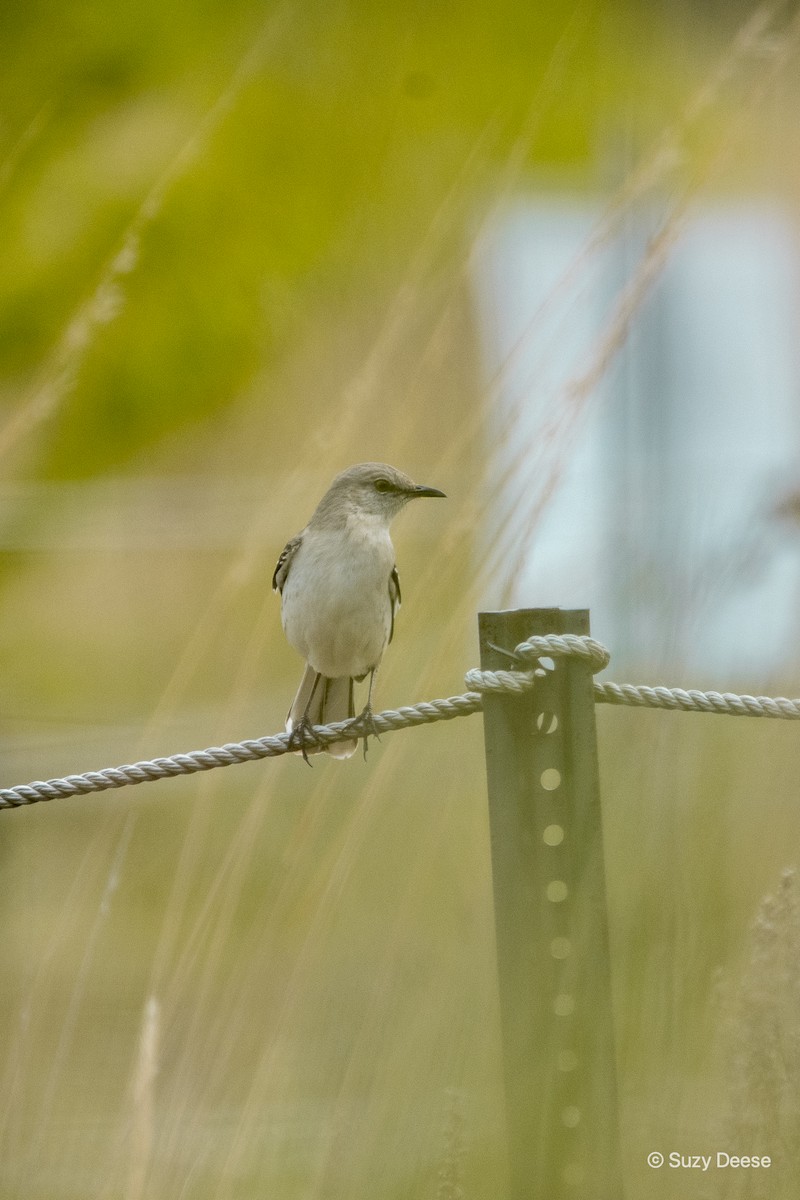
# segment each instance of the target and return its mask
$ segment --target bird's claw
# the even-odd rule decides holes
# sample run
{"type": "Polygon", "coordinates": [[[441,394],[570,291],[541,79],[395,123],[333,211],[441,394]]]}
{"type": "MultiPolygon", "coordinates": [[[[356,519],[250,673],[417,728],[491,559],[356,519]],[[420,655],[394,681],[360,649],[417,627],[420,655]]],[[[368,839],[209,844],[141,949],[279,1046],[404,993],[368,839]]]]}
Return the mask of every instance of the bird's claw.
{"type": "Polygon", "coordinates": [[[309,766],[313,766],[309,759],[308,754],[309,748],[312,753],[320,751],[320,745],[315,735],[313,723],[304,715],[290,731],[287,747],[290,752],[301,753],[304,760],[309,766]]]}
{"type": "Polygon", "coordinates": [[[364,742],[363,755],[365,761],[367,756],[369,737],[373,736],[377,741],[381,740],[375,720],[371,705],[368,703],[360,715],[359,720],[360,731],[363,735],[364,742]]]}

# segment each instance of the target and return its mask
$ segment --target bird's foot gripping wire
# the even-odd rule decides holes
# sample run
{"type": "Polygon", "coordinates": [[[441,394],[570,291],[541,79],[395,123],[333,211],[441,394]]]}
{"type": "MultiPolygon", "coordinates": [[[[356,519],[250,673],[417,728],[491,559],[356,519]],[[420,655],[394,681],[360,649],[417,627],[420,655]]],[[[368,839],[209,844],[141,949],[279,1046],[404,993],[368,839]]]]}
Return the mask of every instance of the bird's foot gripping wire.
{"type": "Polygon", "coordinates": [[[359,731],[363,736],[364,741],[363,752],[364,760],[366,760],[368,749],[369,737],[374,736],[376,740],[380,742],[380,738],[376,722],[375,721],[373,711],[370,703],[368,702],[358,719],[359,723],[359,731]]]}
{"type": "Polygon", "coordinates": [[[318,741],[314,732],[314,726],[307,716],[302,716],[290,731],[287,746],[289,751],[302,754],[304,760],[311,768],[312,764],[309,759],[308,753],[319,753],[322,747],[318,741]]]}

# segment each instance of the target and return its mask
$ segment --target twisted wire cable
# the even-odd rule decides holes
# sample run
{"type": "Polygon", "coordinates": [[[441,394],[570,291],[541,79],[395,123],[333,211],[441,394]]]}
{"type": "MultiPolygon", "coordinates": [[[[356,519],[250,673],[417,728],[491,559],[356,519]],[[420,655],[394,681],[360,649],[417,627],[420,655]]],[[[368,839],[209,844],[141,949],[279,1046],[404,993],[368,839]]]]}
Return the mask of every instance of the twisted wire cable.
{"type": "MultiPolygon", "coordinates": [[[[466,672],[465,683],[470,690],[461,695],[432,700],[375,714],[366,729],[361,718],[313,728],[314,741],[317,748],[346,737],[363,737],[372,732],[381,734],[419,725],[468,716],[483,709],[483,693],[524,695],[535,687],[536,676],[544,673],[539,660],[571,656],[586,664],[593,674],[605,668],[611,659],[607,649],[590,637],[553,634],[529,639],[519,644],[509,656],[524,669],[486,671],[475,668],[466,672]]],[[[99,792],[296,752],[287,732],[152,760],[0,789],[0,809],[13,808],[64,797],[99,792]]],[[[740,716],[800,719],[800,699],[742,695],[605,682],[594,682],[594,694],[596,703],[740,716]]]]}

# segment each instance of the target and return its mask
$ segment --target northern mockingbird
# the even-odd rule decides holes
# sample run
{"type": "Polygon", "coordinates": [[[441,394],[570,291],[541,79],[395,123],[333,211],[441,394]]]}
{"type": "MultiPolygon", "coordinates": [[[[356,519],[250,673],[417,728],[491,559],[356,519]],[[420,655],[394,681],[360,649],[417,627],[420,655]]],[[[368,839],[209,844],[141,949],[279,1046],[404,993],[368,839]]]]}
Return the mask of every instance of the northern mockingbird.
{"type": "MultiPolygon", "coordinates": [[[[273,588],[282,594],[282,625],[289,642],[307,661],[306,670],[285,722],[294,746],[304,754],[312,743],[311,726],[354,718],[353,682],[370,676],[368,699],[363,715],[370,719],[373,678],[393,633],[395,614],[400,603],[400,587],[389,530],[390,521],[412,498],[445,496],[436,488],[415,485],[409,477],[387,464],[365,463],[348,468],[334,479],[306,527],[287,544],[278,561],[273,578],[273,588]]],[[[357,739],[343,739],[323,747],[336,758],[346,758],[355,753],[357,739]]]]}

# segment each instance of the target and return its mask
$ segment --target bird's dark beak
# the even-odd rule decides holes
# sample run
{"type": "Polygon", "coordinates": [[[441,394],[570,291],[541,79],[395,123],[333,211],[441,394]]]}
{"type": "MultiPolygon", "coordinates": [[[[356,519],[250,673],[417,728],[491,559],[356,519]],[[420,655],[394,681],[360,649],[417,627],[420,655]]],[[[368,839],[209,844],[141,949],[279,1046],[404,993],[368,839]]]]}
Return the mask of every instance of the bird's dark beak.
{"type": "Polygon", "coordinates": [[[435,488],[420,485],[415,487],[411,494],[412,498],[435,497],[446,498],[445,493],[435,488]]]}

